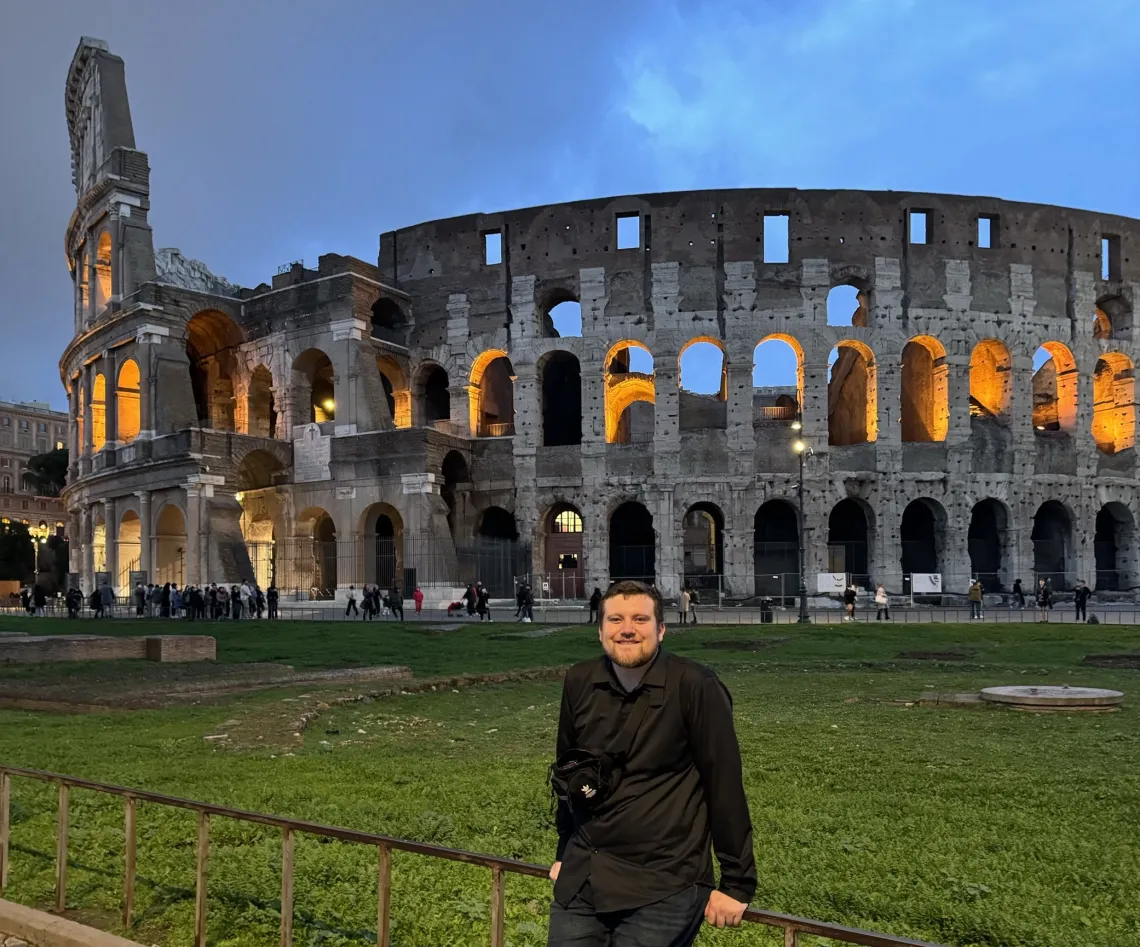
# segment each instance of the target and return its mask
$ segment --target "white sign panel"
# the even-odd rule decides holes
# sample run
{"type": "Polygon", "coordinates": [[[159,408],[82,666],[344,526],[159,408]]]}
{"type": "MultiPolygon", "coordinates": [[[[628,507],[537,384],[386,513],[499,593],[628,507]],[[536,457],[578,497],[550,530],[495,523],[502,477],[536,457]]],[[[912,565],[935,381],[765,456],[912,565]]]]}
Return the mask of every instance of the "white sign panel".
{"type": "Polygon", "coordinates": [[[923,574],[915,573],[911,575],[911,588],[912,594],[938,594],[942,592],[942,578],[941,574],[923,574]]]}
{"type": "Polygon", "coordinates": [[[331,438],[322,434],[318,424],[310,423],[304,427],[302,435],[294,440],[294,468],[293,479],[295,483],[322,481],[331,479],[330,466],[331,438]]]}
{"type": "Polygon", "coordinates": [[[838,594],[843,592],[846,588],[846,573],[819,573],[817,576],[817,591],[821,594],[838,594]]]}

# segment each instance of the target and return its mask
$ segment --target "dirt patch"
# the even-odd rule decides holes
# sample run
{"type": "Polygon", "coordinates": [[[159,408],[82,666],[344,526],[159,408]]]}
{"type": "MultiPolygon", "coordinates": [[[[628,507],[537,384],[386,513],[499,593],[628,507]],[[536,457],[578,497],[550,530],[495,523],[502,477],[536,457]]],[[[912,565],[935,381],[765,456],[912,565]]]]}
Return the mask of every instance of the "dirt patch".
{"type": "Polygon", "coordinates": [[[898,653],[898,658],[908,660],[931,661],[965,661],[972,658],[973,654],[966,652],[962,652],[948,651],[944,652],[926,651],[912,651],[898,653]]]}
{"type": "Polygon", "coordinates": [[[701,648],[711,650],[723,650],[752,652],[764,650],[775,647],[789,640],[789,636],[781,637],[768,637],[748,639],[724,639],[701,643],[701,648]]]}
{"type": "Polygon", "coordinates": [[[1118,654],[1088,655],[1083,660],[1083,664],[1106,669],[1133,669],[1140,670],[1140,654],[1125,654],[1118,654]]]}

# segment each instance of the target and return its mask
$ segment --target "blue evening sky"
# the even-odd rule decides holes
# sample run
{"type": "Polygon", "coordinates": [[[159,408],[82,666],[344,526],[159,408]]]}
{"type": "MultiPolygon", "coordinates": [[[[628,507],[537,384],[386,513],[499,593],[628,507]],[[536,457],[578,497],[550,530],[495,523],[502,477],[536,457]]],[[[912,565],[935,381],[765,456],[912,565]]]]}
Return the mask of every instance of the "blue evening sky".
{"type": "MultiPolygon", "coordinates": [[[[72,331],[72,293],[63,254],[63,232],[74,204],[63,102],[65,73],[80,35],[98,35],[125,59],[138,147],[150,153],[155,246],[176,246],[231,280],[251,286],[268,279],[281,263],[333,251],[375,260],[379,232],[432,218],[614,194],[711,187],[781,186],[958,192],[1078,206],[1140,217],[1140,177],[1136,173],[1140,6],[1129,0],[708,0],[582,0],[575,4],[422,0],[418,3],[270,0],[203,0],[193,3],[110,0],[6,0],[0,4],[0,143],[7,221],[0,235],[0,309],[7,357],[0,398],[65,404],[56,362],[72,331]]],[[[697,351],[682,367],[687,388],[714,390],[720,365],[697,351]]],[[[787,385],[795,378],[790,358],[763,354],[760,381],[787,385]]]]}

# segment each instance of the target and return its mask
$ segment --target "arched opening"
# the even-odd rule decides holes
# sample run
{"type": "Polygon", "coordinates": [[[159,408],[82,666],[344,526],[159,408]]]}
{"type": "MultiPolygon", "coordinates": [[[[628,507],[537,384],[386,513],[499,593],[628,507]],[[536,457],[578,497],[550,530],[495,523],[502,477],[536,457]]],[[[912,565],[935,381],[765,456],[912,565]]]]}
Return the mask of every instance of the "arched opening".
{"type": "Polygon", "coordinates": [[[90,315],[89,309],[90,289],[89,281],[90,277],[90,253],[85,243],[77,257],[77,269],[75,274],[76,292],[76,305],[77,317],[75,322],[76,334],[78,335],[87,322],[90,315]]]}
{"type": "MultiPolygon", "coordinates": [[[[134,591],[130,581],[131,573],[141,570],[141,522],[137,512],[130,510],[125,512],[120,519],[117,540],[117,574],[115,584],[116,589],[123,590],[122,594],[128,594],[126,590],[134,591]]],[[[148,582],[153,581],[152,577],[147,577],[148,582]]]]}
{"type": "Polygon", "coordinates": [[[847,498],[837,503],[829,515],[828,532],[828,544],[829,572],[847,574],[851,582],[864,587],[870,586],[870,532],[867,511],[862,503],[852,498],[847,498]]]}
{"type": "Polygon", "coordinates": [[[842,284],[834,287],[829,291],[826,303],[827,324],[833,326],[847,326],[864,327],[868,326],[869,302],[869,294],[850,284],[842,284]]]}
{"type": "Polygon", "coordinates": [[[793,601],[799,587],[799,517],[796,509],[790,502],[783,500],[769,500],[758,508],[754,518],[754,565],[755,595],[778,599],[786,606],[793,601]]]}
{"type": "Polygon", "coordinates": [[[196,314],[187,325],[186,351],[190,366],[191,383],[199,424],[215,430],[235,431],[235,408],[233,379],[237,373],[237,350],[244,340],[241,331],[230,317],[218,311],[208,310],[196,314]]]}
{"type": "Polygon", "coordinates": [[[101,514],[97,514],[93,521],[92,528],[93,570],[96,574],[107,572],[107,551],[108,531],[105,517],[101,514]]]}
{"type": "Polygon", "coordinates": [[[1035,514],[1031,538],[1033,546],[1035,580],[1047,579],[1054,590],[1067,589],[1071,583],[1069,575],[1072,551],[1071,542],[1071,519],[1065,507],[1059,501],[1047,501],[1040,506],[1035,514]]]}
{"type": "Polygon", "coordinates": [[[652,443],[654,429],[655,379],[652,355],[642,343],[623,341],[613,346],[605,359],[605,391],[606,443],[627,444],[652,443]]]}
{"type": "Polygon", "coordinates": [[[480,355],[472,366],[470,396],[471,432],[476,437],[497,437],[514,435],[514,370],[505,352],[498,350],[491,350],[480,355]]]}
{"type": "Polygon", "coordinates": [[[712,395],[723,402],[727,396],[727,372],[725,355],[720,343],[710,338],[698,338],[689,341],[680,351],[678,360],[680,389],[687,393],[701,395],[712,395]]]}
{"type": "Polygon", "coordinates": [[[140,375],[137,363],[132,359],[127,359],[119,369],[116,396],[117,422],[116,429],[117,441],[121,444],[130,444],[140,433],[140,375]]]}
{"type": "Polygon", "coordinates": [[[377,364],[386,402],[394,425],[398,429],[411,428],[411,394],[403,368],[395,359],[389,356],[378,356],[377,364]]]}
{"type": "Polygon", "coordinates": [[[1033,424],[1036,432],[1073,432],[1076,424],[1078,388],[1078,375],[1074,358],[1068,348],[1059,342],[1049,341],[1039,348],[1034,359],[1034,373],[1032,382],[1033,398],[1033,424]]]}
{"type": "Polygon", "coordinates": [[[754,422],[765,421],[777,421],[790,422],[797,418],[803,401],[803,352],[796,339],[788,335],[778,334],[766,337],[755,347],[753,357],[753,408],[754,422]]]}
{"type": "Polygon", "coordinates": [[[540,364],[543,435],[543,445],[547,447],[577,445],[582,443],[581,379],[580,363],[577,357],[567,352],[554,351],[540,364]]]}
{"type": "Polygon", "coordinates": [[[298,519],[298,535],[301,540],[297,565],[302,574],[297,577],[297,587],[304,587],[303,582],[306,578],[310,595],[313,599],[328,600],[335,598],[338,585],[338,539],[335,523],[327,511],[320,508],[312,508],[303,512],[298,519]]]}
{"type": "Polygon", "coordinates": [[[238,488],[237,498],[242,508],[241,529],[255,581],[264,588],[276,582],[278,553],[275,520],[280,517],[280,502],[273,489],[276,476],[285,468],[282,463],[271,451],[258,449],[247,453],[238,466],[236,480],[238,488]]]}
{"type": "Polygon", "coordinates": [[[92,447],[95,452],[101,451],[106,442],[106,383],[105,376],[101,373],[97,373],[93,379],[92,388],[91,418],[92,426],[92,447]]]}
{"type": "Polygon", "coordinates": [[[944,509],[936,500],[921,497],[909,503],[904,510],[900,526],[901,566],[904,582],[904,591],[910,591],[908,584],[913,574],[941,574],[945,547],[947,518],[944,509]]]}
{"type": "Polygon", "coordinates": [[[986,498],[973,506],[967,537],[971,575],[978,578],[986,591],[999,591],[1003,586],[1003,571],[1005,567],[1003,551],[1009,544],[1008,524],[1009,520],[1008,513],[1004,505],[996,499],[986,498]]]}
{"type": "Polygon", "coordinates": [[[545,518],[545,534],[544,567],[550,595],[556,598],[583,598],[585,578],[583,558],[583,522],[579,509],[567,503],[553,506],[545,518]]]}
{"type": "Polygon", "coordinates": [[[390,590],[398,586],[408,595],[414,590],[415,576],[405,576],[404,549],[404,526],[399,512],[389,504],[379,503],[369,507],[362,516],[361,531],[364,538],[364,570],[365,582],[377,584],[381,589],[390,590]]]}
{"type": "Polygon", "coordinates": [[[165,504],[160,511],[155,524],[154,582],[159,584],[172,583],[181,587],[185,585],[185,554],[187,541],[186,521],[181,509],[172,504],[165,504]]]}
{"type": "Polygon", "coordinates": [[[945,348],[931,336],[919,336],[909,341],[904,347],[902,355],[901,422],[903,442],[940,442],[945,440],[948,431],[949,417],[948,386],[948,367],[945,360],[945,348]]]}
{"type": "Polygon", "coordinates": [[[449,380],[446,372],[440,365],[431,364],[421,371],[419,393],[422,400],[424,426],[437,426],[440,422],[448,423],[451,415],[449,380]]]}
{"type": "Polygon", "coordinates": [[[1095,339],[1102,340],[1107,340],[1112,338],[1112,324],[1107,314],[1098,306],[1095,310],[1093,333],[1095,339]]]}
{"type": "Polygon", "coordinates": [[[566,299],[550,307],[548,315],[548,336],[563,338],[572,337],[581,337],[583,333],[581,309],[580,303],[573,299],[566,299]]]}
{"type": "Polygon", "coordinates": [[[470,486],[470,477],[468,465],[462,454],[453,450],[444,457],[441,469],[443,480],[441,495],[448,509],[447,517],[448,525],[453,538],[458,535],[457,528],[462,524],[466,510],[467,493],[470,486]]]}
{"type": "Polygon", "coordinates": [[[1093,380],[1093,415],[1091,428],[1093,437],[1098,449],[1104,454],[1114,454],[1133,447],[1135,443],[1135,381],[1132,361],[1128,356],[1116,352],[1103,354],[1096,362],[1093,380]]]}
{"type": "Polygon", "coordinates": [[[977,343],[972,352],[970,363],[970,417],[993,418],[1004,418],[1010,404],[1013,377],[1011,356],[1008,349],[1000,340],[984,339],[977,343]]]}
{"type": "Polygon", "coordinates": [[[492,506],[483,511],[478,530],[478,535],[486,539],[514,541],[518,539],[519,535],[514,514],[499,507],[492,506]]]}
{"type": "Polygon", "coordinates": [[[110,233],[105,230],[100,233],[97,245],[95,268],[95,315],[101,313],[110,302],[113,294],[112,269],[112,243],[110,233]]]}
{"type": "Polygon", "coordinates": [[[277,413],[273,389],[273,382],[270,370],[265,365],[258,365],[251,374],[248,390],[248,400],[246,424],[246,433],[253,436],[269,438],[277,436],[277,413]]]}
{"type": "Polygon", "coordinates": [[[846,340],[839,343],[832,353],[830,377],[828,387],[828,436],[830,445],[839,446],[873,442],[877,437],[877,383],[875,362],[870,349],[864,343],[846,340]]]}
{"type": "Polygon", "coordinates": [[[610,577],[611,582],[623,579],[633,579],[656,585],[655,560],[655,537],[652,516],[640,502],[628,501],[618,506],[611,516],[609,527],[610,577]]]}
{"type": "Polygon", "coordinates": [[[372,337],[402,345],[405,341],[405,333],[407,322],[403,309],[394,299],[382,296],[375,301],[371,307],[371,329],[370,333],[372,337]]]}
{"type": "Polygon", "coordinates": [[[1098,511],[1095,524],[1094,547],[1096,576],[1094,588],[1099,591],[1117,591],[1132,588],[1135,584],[1135,521],[1129,509],[1122,503],[1114,501],[1106,504],[1098,511]]]}
{"type": "Polygon", "coordinates": [[[1099,340],[1130,340],[1132,336],[1132,314],[1130,304],[1121,296],[1110,296],[1100,299],[1094,313],[1093,336],[1099,340]]]}
{"type": "Polygon", "coordinates": [[[682,517],[683,583],[690,587],[716,594],[721,591],[724,568],[724,520],[722,511],[713,503],[701,502],[690,507],[682,517]]]}
{"type": "Polygon", "coordinates": [[[299,409],[298,414],[303,423],[316,423],[335,422],[336,416],[335,373],[331,360],[327,354],[318,349],[310,348],[298,355],[292,366],[295,392],[294,400],[299,409]]]}
{"type": "Polygon", "coordinates": [[[487,587],[491,595],[498,597],[513,596],[516,588],[516,577],[530,570],[529,547],[524,550],[520,549],[519,534],[514,514],[500,507],[493,506],[484,510],[479,518],[475,549],[475,577],[487,587]]]}

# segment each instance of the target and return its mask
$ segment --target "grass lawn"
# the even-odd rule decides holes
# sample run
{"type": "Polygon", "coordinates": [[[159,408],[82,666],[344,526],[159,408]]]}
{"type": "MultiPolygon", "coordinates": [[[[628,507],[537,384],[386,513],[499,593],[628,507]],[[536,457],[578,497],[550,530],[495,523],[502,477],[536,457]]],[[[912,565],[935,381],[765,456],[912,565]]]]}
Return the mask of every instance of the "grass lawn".
{"type": "MultiPolygon", "coordinates": [[[[1002,683],[1075,683],[1120,688],[1136,700],[1140,672],[1082,666],[1086,653],[1140,651],[1140,630],[1130,626],[862,625],[813,628],[708,626],[666,638],[668,647],[716,666],[734,694],[761,879],[754,905],[954,945],[1134,947],[1140,943],[1140,730],[1133,705],[1116,714],[1087,717],[894,706],[886,701],[1002,683]],[[934,662],[898,658],[911,651],[959,652],[965,660],[934,662]]],[[[555,843],[543,780],[553,745],[560,686],[538,681],[414,694],[326,708],[300,739],[283,742],[268,731],[265,746],[219,746],[202,739],[224,723],[271,720],[314,688],[261,692],[204,706],[90,716],[0,711],[0,760],[227,804],[548,863],[555,843]]],[[[562,665],[597,652],[596,636],[580,627],[531,638],[497,637],[535,628],[508,623],[435,633],[421,626],[292,623],[178,626],[217,635],[220,663],[271,661],[316,668],[397,663],[423,676],[562,665]]],[[[280,838],[269,830],[213,820],[209,923],[212,945],[277,944],[280,838]]],[[[394,858],[393,944],[419,946],[488,944],[489,871],[397,854],[394,858]]],[[[296,850],[296,944],[362,944],[375,939],[375,853],[355,846],[303,840],[296,850]]],[[[171,945],[190,944],[193,930],[194,816],[140,808],[136,940],[171,945]]],[[[89,793],[72,792],[69,904],[113,925],[121,886],[122,806],[89,793]]],[[[55,799],[53,789],[15,780],[9,897],[31,905],[52,901],[55,799]]],[[[546,883],[509,878],[507,940],[516,947],[545,944],[546,883]]],[[[0,669],[0,684],[138,671],[139,661],[114,664],[0,669]]],[[[777,944],[774,934],[704,931],[699,944],[777,944]]],[[[35,621],[39,633],[77,631],[74,623],[35,621]]],[[[105,622],[100,633],[139,633],[137,624],[105,622]]],[[[32,630],[27,619],[0,620],[0,630],[32,630]]]]}

